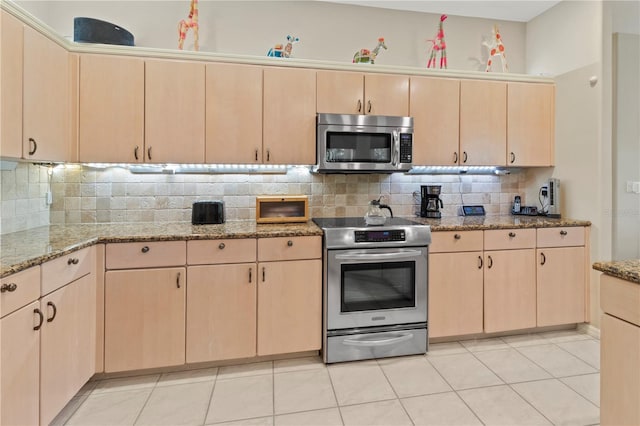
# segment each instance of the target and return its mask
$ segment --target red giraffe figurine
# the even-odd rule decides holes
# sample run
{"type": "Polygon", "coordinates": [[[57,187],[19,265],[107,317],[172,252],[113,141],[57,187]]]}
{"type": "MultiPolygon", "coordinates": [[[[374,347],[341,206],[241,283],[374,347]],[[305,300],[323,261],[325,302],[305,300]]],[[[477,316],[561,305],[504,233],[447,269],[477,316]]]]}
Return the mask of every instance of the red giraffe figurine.
{"type": "Polygon", "coordinates": [[[430,50],[430,54],[429,59],[427,64],[427,68],[436,68],[436,60],[437,52],[440,51],[440,68],[447,68],[446,45],[444,36],[443,23],[447,18],[446,14],[441,15],[437,33],[435,39],[426,40],[432,43],[430,50]]]}
{"type": "Polygon", "coordinates": [[[187,33],[189,29],[193,29],[194,37],[194,50],[197,51],[199,50],[198,23],[198,0],[191,0],[190,8],[190,12],[187,20],[181,20],[179,23],[179,44],[178,48],[182,50],[187,33]]]}

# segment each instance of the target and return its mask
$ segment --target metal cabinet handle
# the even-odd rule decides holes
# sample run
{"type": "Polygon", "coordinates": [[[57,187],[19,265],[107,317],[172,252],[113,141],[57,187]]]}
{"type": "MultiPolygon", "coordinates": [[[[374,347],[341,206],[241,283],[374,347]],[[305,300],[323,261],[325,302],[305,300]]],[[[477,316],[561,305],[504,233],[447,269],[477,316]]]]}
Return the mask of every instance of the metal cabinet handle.
{"type": "Polygon", "coordinates": [[[249,268],[249,283],[252,283],[252,268],[249,268]]]}
{"type": "Polygon", "coordinates": [[[363,100],[359,99],[357,105],[357,112],[362,112],[362,101],[363,100]]]}
{"type": "Polygon", "coordinates": [[[147,246],[143,246],[145,247],[142,247],[141,251],[142,253],[146,253],[149,252],[150,248],[147,246]]]}
{"type": "Polygon", "coordinates": [[[176,284],[178,289],[182,287],[180,285],[180,281],[181,273],[180,272],[177,273],[176,284]]]}
{"type": "Polygon", "coordinates": [[[458,163],[458,153],[456,152],[454,152],[454,159],[453,163],[456,164],[458,163]]]}
{"type": "Polygon", "coordinates": [[[271,150],[267,149],[267,162],[271,161],[270,160],[270,151],[271,150]]]}
{"type": "Polygon", "coordinates": [[[57,314],[57,308],[55,304],[53,302],[49,301],[48,303],[47,301],[47,306],[48,306],[52,307],[53,311],[53,315],[49,318],[47,318],[47,322],[52,322],[55,318],[57,314]]]}
{"type": "Polygon", "coordinates": [[[44,321],[44,316],[40,309],[36,308],[34,309],[34,313],[38,315],[39,317],[39,321],[38,325],[33,327],[33,330],[37,331],[38,329],[39,331],[44,321]]]}
{"type": "Polygon", "coordinates": [[[515,155],[512,151],[510,154],[510,163],[514,164],[513,163],[515,162],[515,155]]]}
{"type": "Polygon", "coordinates": [[[294,246],[293,245],[293,241],[292,240],[288,240],[287,242],[287,246],[290,247],[294,246]]]}
{"type": "Polygon", "coordinates": [[[482,256],[478,256],[479,263],[478,268],[478,269],[482,269],[483,265],[483,261],[482,256]]]}
{"type": "Polygon", "coordinates": [[[372,104],[370,100],[368,102],[367,100],[368,109],[367,107],[367,112],[370,113],[372,109],[372,104]]]}
{"type": "Polygon", "coordinates": [[[265,282],[266,277],[265,279],[266,270],[265,272],[266,268],[264,266],[262,269],[262,282],[265,282]]]}
{"type": "Polygon", "coordinates": [[[540,254],[541,256],[540,265],[544,265],[546,262],[546,257],[544,253],[542,251],[540,254]]]}
{"type": "Polygon", "coordinates": [[[455,235],[454,233],[454,239],[459,240],[461,239],[461,235],[456,233],[455,235]]]}
{"type": "Polygon", "coordinates": [[[37,143],[34,138],[29,138],[28,140],[30,145],[30,149],[28,153],[30,155],[34,155],[37,150],[37,143]],[[32,150],[31,147],[31,146],[33,146],[32,150]]]}
{"type": "Polygon", "coordinates": [[[255,161],[258,161],[258,149],[255,149],[255,161]]]}
{"type": "Polygon", "coordinates": [[[135,160],[139,160],[139,146],[136,146],[134,149],[134,154],[135,160]]]}
{"type": "Polygon", "coordinates": [[[4,283],[0,288],[0,292],[3,293],[9,291],[7,292],[12,292],[16,290],[17,288],[17,284],[13,283],[4,283]]]}
{"type": "Polygon", "coordinates": [[[488,269],[491,269],[493,265],[493,261],[491,256],[489,254],[488,257],[488,269]]]}
{"type": "Polygon", "coordinates": [[[511,238],[512,238],[516,237],[516,233],[514,232],[509,232],[508,236],[511,238]]]}
{"type": "Polygon", "coordinates": [[[79,259],[77,258],[69,258],[67,264],[70,265],[77,265],[79,263],[79,259]]]}
{"type": "Polygon", "coordinates": [[[466,151],[463,151],[463,163],[466,163],[468,159],[468,156],[466,151]]]}
{"type": "Polygon", "coordinates": [[[147,150],[147,156],[149,160],[152,160],[152,147],[149,147],[147,150]]]}
{"type": "Polygon", "coordinates": [[[224,243],[220,243],[218,247],[220,250],[224,249],[226,247],[224,243]]]}
{"type": "Polygon", "coordinates": [[[561,236],[565,236],[569,233],[567,231],[563,230],[561,230],[560,233],[561,236]]]}

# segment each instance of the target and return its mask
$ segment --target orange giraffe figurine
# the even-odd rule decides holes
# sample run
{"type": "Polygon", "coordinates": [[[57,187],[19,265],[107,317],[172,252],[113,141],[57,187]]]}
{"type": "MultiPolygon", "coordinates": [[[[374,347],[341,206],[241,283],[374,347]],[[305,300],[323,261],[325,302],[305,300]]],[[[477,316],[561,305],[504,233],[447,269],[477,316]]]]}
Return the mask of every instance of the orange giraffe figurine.
{"type": "Polygon", "coordinates": [[[489,51],[489,57],[487,63],[486,70],[484,71],[489,72],[492,64],[492,58],[495,56],[501,56],[502,71],[506,73],[508,70],[508,66],[505,53],[505,48],[502,41],[498,26],[494,24],[493,31],[493,38],[491,43],[483,42],[484,45],[488,47],[489,51]]]}
{"type": "Polygon", "coordinates": [[[190,12],[187,20],[181,20],[179,23],[179,44],[178,48],[182,50],[187,33],[189,29],[193,29],[194,37],[194,50],[197,51],[199,50],[198,25],[198,0],[191,0],[190,8],[190,12]]]}
{"type": "Polygon", "coordinates": [[[427,68],[436,68],[436,57],[438,50],[440,53],[440,68],[447,69],[446,44],[444,36],[443,23],[447,18],[447,15],[441,15],[437,34],[435,39],[426,40],[431,42],[432,44],[430,52],[430,56],[428,61],[427,68]]]}

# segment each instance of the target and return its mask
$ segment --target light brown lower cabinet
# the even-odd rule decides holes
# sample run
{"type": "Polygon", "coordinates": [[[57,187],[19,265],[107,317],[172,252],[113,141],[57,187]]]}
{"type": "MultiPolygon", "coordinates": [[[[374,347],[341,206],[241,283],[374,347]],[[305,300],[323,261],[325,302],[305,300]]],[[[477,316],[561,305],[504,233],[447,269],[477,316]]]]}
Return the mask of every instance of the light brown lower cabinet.
{"type": "Polygon", "coordinates": [[[486,251],[484,255],[485,268],[484,273],[484,329],[486,333],[532,328],[536,326],[536,290],[535,249],[522,249],[520,250],[508,250],[486,251]]]}
{"type": "Polygon", "coordinates": [[[230,264],[188,267],[186,334],[186,362],[190,363],[252,357],[256,355],[256,305],[257,301],[256,284],[256,263],[243,263],[241,264],[230,264]]]}
{"type": "Polygon", "coordinates": [[[185,364],[185,281],[186,269],[183,267],[154,269],[107,271],[105,277],[105,372],[112,372],[179,365],[185,364]]]}

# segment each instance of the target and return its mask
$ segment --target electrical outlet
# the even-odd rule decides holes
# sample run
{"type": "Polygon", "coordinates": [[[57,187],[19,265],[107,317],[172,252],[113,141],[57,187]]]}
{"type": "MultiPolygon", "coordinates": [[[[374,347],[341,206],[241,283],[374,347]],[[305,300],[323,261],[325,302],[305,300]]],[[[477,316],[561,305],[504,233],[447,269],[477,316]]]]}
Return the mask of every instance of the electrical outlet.
{"type": "Polygon", "coordinates": [[[47,191],[46,194],[46,203],[47,205],[51,205],[52,203],[52,193],[51,191],[47,191]]]}
{"type": "Polygon", "coordinates": [[[541,196],[546,197],[548,195],[548,191],[547,186],[542,186],[541,189],[541,196]]]}

